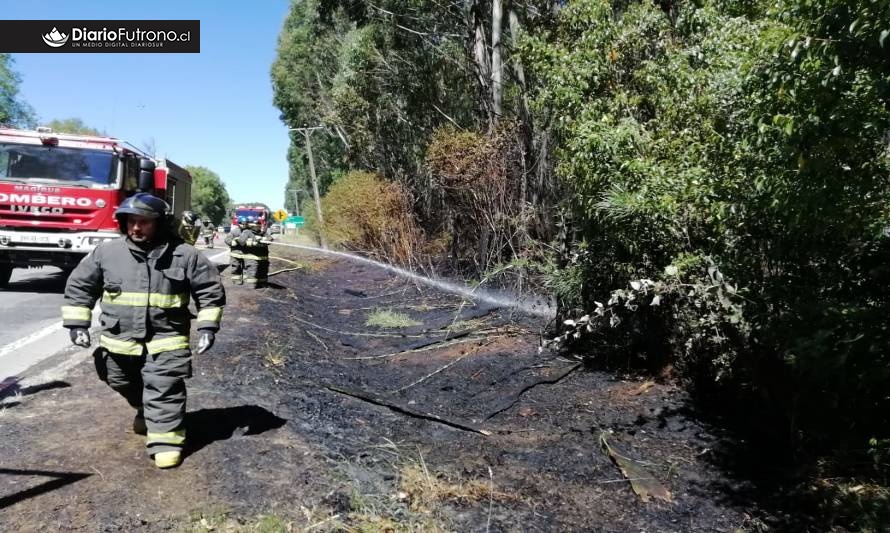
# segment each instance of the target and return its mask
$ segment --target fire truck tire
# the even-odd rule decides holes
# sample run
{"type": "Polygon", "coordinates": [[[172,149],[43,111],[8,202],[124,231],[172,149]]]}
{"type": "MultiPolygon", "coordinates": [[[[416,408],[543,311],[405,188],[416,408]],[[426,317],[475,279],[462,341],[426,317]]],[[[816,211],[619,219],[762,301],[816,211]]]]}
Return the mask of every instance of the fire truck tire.
{"type": "Polygon", "coordinates": [[[13,268],[14,267],[3,265],[0,268],[0,288],[7,288],[13,268]]]}

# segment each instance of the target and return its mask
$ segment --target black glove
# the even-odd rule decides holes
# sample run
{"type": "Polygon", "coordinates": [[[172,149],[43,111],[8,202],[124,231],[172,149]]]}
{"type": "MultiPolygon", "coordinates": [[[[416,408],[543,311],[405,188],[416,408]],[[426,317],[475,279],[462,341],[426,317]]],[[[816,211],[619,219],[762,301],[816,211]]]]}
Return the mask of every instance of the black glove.
{"type": "Polygon", "coordinates": [[[200,331],[200,335],[197,346],[196,353],[198,354],[202,354],[209,350],[213,345],[215,340],[215,336],[214,332],[208,330],[200,331]]]}
{"type": "Polygon", "coordinates": [[[88,328],[79,327],[69,328],[69,333],[71,341],[74,344],[82,347],[87,348],[91,346],[91,340],[88,328]]]}

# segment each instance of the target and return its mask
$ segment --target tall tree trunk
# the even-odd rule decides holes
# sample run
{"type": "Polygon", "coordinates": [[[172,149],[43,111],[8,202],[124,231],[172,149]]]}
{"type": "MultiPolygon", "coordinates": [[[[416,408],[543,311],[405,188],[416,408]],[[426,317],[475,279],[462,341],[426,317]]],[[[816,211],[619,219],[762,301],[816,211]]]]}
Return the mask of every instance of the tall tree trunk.
{"type": "Polygon", "coordinates": [[[533,127],[526,89],[527,88],[523,65],[519,57],[515,52],[518,46],[518,39],[520,30],[518,17],[515,10],[511,8],[508,16],[512,49],[510,59],[520,90],[520,118],[522,126],[523,160],[523,171],[520,188],[520,200],[524,207],[528,197],[528,177],[527,170],[530,165],[528,160],[533,152],[533,127]]]}
{"type": "Polygon", "coordinates": [[[492,42],[491,65],[491,84],[492,106],[493,117],[494,121],[493,126],[496,126],[498,121],[502,114],[503,78],[503,68],[501,38],[502,34],[503,10],[502,0],[492,0],[492,11],[491,32],[492,42]]]}
{"type": "MultiPolygon", "coordinates": [[[[491,70],[484,27],[484,18],[481,5],[480,4],[481,0],[467,0],[467,8],[468,24],[472,24],[472,29],[471,33],[472,39],[473,57],[476,69],[477,77],[480,84],[481,94],[488,95],[490,91],[491,70]]],[[[490,106],[487,101],[487,96],[482,103],[485,111],[488,115],[489,126],[493,123],[490,106]]]]}

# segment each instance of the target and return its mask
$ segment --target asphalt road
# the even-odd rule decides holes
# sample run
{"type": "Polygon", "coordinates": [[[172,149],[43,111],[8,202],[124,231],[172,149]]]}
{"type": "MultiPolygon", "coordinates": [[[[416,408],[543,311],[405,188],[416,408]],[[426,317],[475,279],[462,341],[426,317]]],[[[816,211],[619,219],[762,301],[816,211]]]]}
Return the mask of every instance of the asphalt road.
{"type": "MultiPolygon", "coordinates": [[[[68,332],[61,325],[60,308],[63,304],[65,278],[61,270],[53,267],[43,267],[38,269],[14,269],[8,289],[0,290],[0,391],[14,383],[32,367],[47,358],[68,347],[70,343],[68,332]]],[[[213,261],[219,263],[227,263],[227,249],[218,247],[201,251],[213,261]]],[[[94,328],[96,318],[99,314],[94,312],[94,328]]]]}

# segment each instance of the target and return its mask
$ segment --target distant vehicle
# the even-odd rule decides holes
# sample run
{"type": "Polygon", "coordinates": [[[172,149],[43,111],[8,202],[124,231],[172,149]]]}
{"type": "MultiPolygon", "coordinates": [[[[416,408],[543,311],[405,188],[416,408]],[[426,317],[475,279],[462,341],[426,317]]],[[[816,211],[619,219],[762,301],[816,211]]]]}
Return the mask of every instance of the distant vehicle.
{"type": "Polygon", "coordinates": [[[270,226],[270,233],[273,234],[280,234],[282,230],[281,224],[275,223],[270,226]]]}
{"type": "Polygon", "coordinates": [[[223,226],[222,227],[222,232],[225,233],[229,233],[231,230],[231,225],[225,225],[223,226]]]}
{"type": "Polygon", "coordinates": [[[113,212],[123,200],[137,192],[148,192],[167,200],[176,216],[189,208],[191,200],[191,176],[187,171],[165,159],[157,159],[119,139],[101,136],[54,133],[49,127],[32,130],[0,128],[0,288],[9,282],[13,268],[52,265],[67,271],[73,270],[83,257],[101,243],[122,236],[113,212]]]}
{"type": "Polygon", "coordinates": [[[232,225],[236,225],[242,223],[250,225],[254,224],[258,225],[261,233],[264,233],[272,221],[272,214],[268,207],[264,204],[257,203],[255,204],[244,204],[236,206],[232,215],[232,225]]]}

